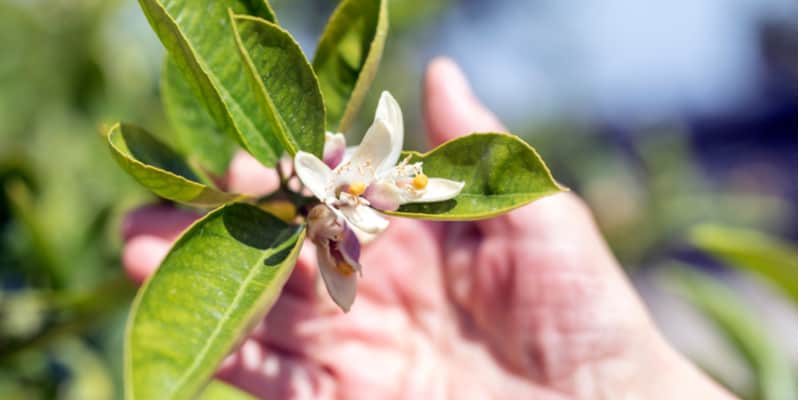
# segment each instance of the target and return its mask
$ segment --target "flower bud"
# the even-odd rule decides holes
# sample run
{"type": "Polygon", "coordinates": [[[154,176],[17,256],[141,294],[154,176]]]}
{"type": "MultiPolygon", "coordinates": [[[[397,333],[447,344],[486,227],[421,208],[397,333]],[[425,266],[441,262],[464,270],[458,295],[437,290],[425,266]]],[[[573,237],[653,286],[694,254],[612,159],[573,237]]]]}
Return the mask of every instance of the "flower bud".
{"type": "Polygon", "coordinates": [[[325,137],[325,141],[323,153],[323,161],[329,168],[334,168],[340,164],[344,156],[346,148],[346,141],[344,135],[340,133],[336,133],[326,132],[325,137]]]}

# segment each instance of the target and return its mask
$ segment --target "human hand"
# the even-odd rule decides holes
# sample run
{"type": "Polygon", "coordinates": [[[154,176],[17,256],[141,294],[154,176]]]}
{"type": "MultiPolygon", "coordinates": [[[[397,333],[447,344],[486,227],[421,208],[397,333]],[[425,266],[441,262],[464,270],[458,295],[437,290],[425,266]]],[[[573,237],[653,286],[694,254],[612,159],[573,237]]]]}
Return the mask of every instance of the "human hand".
{"type": "MultiPolygon", "coordinates": [[[[635,398],[658,399],[695,398],[732,398],[674,351],[658,333],[616,260],[610,253],[583,203],[574,194],[564,193],[545,198],[502,216],[479,222],[439,223],[393,218],[389,229],[362,250],[363,277],[359,280],[358,297],[350,312],[344,315],[319,288],[313,249],[306,243],[290,279],[273,309],[238,350],[226,360],[218,376],[257,396],[272,399],[439,399],[495,399],[635,398]]],[[[505,130],[495,117],[475,100],[463,76],[451,61],[439,58],[429,65],[425,83],[425,114],[429,137],[434,145],[466,133],[505,130]]],[[[123,262],[131,278],[140,281],[155,270],[177,235],[199,215],[159,206],[137,209],[126,218],[123,262]]],[[[234,160],[227,180],[231,190],[257,194],[277,185],[277,175],[241,153],[234,160]]]]}

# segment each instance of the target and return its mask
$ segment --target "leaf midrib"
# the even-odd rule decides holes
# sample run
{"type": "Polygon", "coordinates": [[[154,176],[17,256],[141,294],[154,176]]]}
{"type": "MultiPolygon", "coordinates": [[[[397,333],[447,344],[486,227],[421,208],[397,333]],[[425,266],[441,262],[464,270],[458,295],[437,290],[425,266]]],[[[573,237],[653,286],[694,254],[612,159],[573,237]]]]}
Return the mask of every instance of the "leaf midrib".
{"type": "MultiPolygon", "coordinates": [[[[240,126],[249,129],[250,131],[261,132],[251,118],[244,113],[242,107],[220,82],[217,79],[215,74],[211,74],[203,58],[198,57],[199,54],[192,42],[189,41],[182,27],[161,2],[156,0],[155,4],[174,26],[180,37],[180,41],[184,44],[193,57],[195,63],[212,88],[219,96],[219,102],[224,110],[226,115],[238,137],[245,143],[247,147],[252,146],[248,138],[243,134],[239,124],[238,119],[233,116],[232,111],[238,111],[238,114],[243,116],[240,122],[246,126],[240,126]],[[228,103],[225,99],[229,99],[235,109],[232,110],[228,103]]],[[[276,159],[277,155],[271,145],[265,140],[267,149],[270,153],[271,158],[276,159]]]]}
{"type": "Polygon", "coordinates": [[[235,41],[248,71],[256,82],[260,90],[259,91],[263,98],[272,115],[270,117],[274,118],[280,134],[279,138],[286,147],[286,150],[293,156],[298,150],[298,145],[289,134],[289,130],[287,125],[274,103],[272,97],[267,90],[263,81],[251,57],[245,48],[234,19],[238,19],[258,23],[265,23],[273,26],[286,33],[288,33],[276,25],[264,19],[256,17],[235,14],[231,9],[228,9],[230,22],[233,24],[235,41]]]}
{"type": "MultiPolygon", "coordinates": [[[[255,278],[258,274],[260,265],[271,255],[282,250],[284,246],[278,248],[269,248],[273,251],[265,251],[264,253],[250,269],[247,275],[237,291],[231,304],[219,320],[205,344],[192,363],[184,372],[173,387],[180,389],[194,372],[200,367],[201,363],[210,349],[211,345],[222,330],[222,328],[231,317],[233,312],[238,306],[248,286],[255,278]]],[[[178,390],[174,390],[170,393],[174,394],[178,390]]],[[[285,241],[286,245],[291,242],[285,241]]],[[[274,246],[274,242],[269,245],[274,246]]]]}

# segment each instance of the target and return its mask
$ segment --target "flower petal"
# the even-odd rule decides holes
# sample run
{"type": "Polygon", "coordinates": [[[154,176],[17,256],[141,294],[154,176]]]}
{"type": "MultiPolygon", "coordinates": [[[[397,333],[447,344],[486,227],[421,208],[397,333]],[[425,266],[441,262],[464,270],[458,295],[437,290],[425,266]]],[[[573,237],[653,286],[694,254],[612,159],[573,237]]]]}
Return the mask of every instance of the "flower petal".
{"type": "Polygon", "coordinates": [[[361,273],[362,268],[359,262],[361,245],[354,231],[347,227],[346,226],[344,233],[344,237],[341,241],[336,243],[336,247],[344,260],[358,272],[361,273]]]}
{"type": "Polygon", "coordinates": [[[390,131],[391,137],[391,150],[389,154],[382,164],[378,166],[378,172],[393,167],[397,162],[403,147],[404,135],[404,128],[402,112],[398,103],[388,91],[384,91],[381,95],[376,112],[375,120],[383,120],[390,131]]]}
{"type": "Polygon", "coordinates": [[[375,210],[365,205],[358,205],[353,207],[349,206],[339,208],[339,210],[345,218],[347,222],[361,230],[371,234],[380,233],[388,227],[389,221],[383,217],[375,210]]]}
{"type": "Polygon", "coordinates": [[[429,178],[427,185],[420,196],[412,199],[411,198],[407,199],[406,203],[434,202],[448,200],[454,198],[460,193],[464,186],[464,182],[459,182],[441,178],[429,178]]]}
{"type": "MultiPolygon", "coordinates": [[[[376,236],[377,238],[377,233],[368,233],[354,225],[350,224],[345,224],[348,229],[352,230],[361,244],[365,244],[371,242],[376,236]]],[[[333,211],[340,219],[346,221],[344,214],[337,208],[331,206],[329,209],[333,211]]]]}
{"type": "Polygon", "coordinates": [[[295,171],[302,182],[318,199],[325,200],[328,196],[327,192],[329,183],[333,178],[333,173],[327,165],[312,154],[302,151],[298,151],[295,156],[294,162],[295,166],[295,171]]]}
{"type": "Polygon", "coordinates": [[[346,141],[343,134],[339,133],[325,132],[325,140],[323,154],[323,162],[331,168],[334,168],[341,163],[345,154],[346,146],[346,141]]]}
{"type": "Polygon", "coordinates": [[[386,124],[383,120],[376,120],[369,128],[362,141],[355,150],[349,160],[337,167],[336,171],[341,177],[344,183],[359,181],[366,183],[371,182],[378,171],[377,167],[383,164],[391,152],[391,143],[392,139],[390,131],[386,124]]]}
{"type": "Polygon", "coordinates": [[[393,183],[382,181],[373,182],[367,189],[363,195],[370,203],[371,206],[377,209],[388,211],[394,211],[405,201],[403,191],[393,183]]]}
{"type": "Polygon", "coordinates": [[[350,226],[351,229],[354,233],[360,243],[364,245],[373,241],[379,234],[368,233],[354,226],[350,226]]]}
{"type": "Polygon", "coordinates": [[[357,148],[357,146],[348,146],[345,151],[344,154],[342,162],[343,163],[350,161],[357,148]]]}
{"type": "Polygon", "coordinates": [[[330,252],[330,248],[326,245],[320,244],[316,244],[317,256],[317,261],[321,275],[328,292],[332,299],[343,311],[347,312],[353,303],[356,295],[357,274],[353,273],[349,275],[345,275],[339,272],[336,267],[336,261],[330,252]]]}

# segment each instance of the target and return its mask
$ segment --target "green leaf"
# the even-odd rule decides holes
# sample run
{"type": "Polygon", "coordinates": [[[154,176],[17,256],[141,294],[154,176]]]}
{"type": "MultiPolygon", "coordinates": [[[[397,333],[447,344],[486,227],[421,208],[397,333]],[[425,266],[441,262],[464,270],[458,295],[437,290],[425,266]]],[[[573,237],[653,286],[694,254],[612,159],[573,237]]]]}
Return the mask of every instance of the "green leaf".
{"type": "Polygon", "coordinates": [[[293,156],[297,150],[303,150],[321,157],[325,138],[325,109],[319,86],[315,75],[300,47],[289,33],[272,23],[259,18],[231,14],[232,23],[235,27],[235,36],[240,53],[247,66],[248,75],[258,89],[258,97],[261,102],[263,113],[267,115],[272,125],[272,131],[278,135],[287,151],[293,156]]]}
{"type": "Polygon", "coordinates": [[[423,161],[423,171],[430,177],[442,178],[466,182],[462,191],[455,199],[431,203],[408,204],[389,214],[415,218],[439,220],[472,220],[486,218],[507,212],[542,197],[560,192],[565,190],[556,183],[547,167],[533,148],[515,135],[498,133],[476,133],[452,140],[427,153],[407,152],[404,156],[411,156],[410,163],[423,161]]]}
{"type": "Polygon", "coordinates": [[[255,398],[246,393],[218,380],[213,380],[206,388],[198,398],[200,400],[254,400],[255,398]]]}
{"type": "Polygon", "coordinates": [[[710,224],[701,224],[692,228],[689,236],[692,243],[697,247],[723,262],[747,272],[752,273],[771,283],[789,297],[796,301],[798,297],[798,274],[797,253],[794,246],[779,239],[757,231],[710,224]]]}
{"type": "Polygon", "coordinates": [[[255,88],[246,76],[247,68],[239,56],[228,15],[228,8],[239,14],[253,15],[274,21],[274,14],[264,0],[228,0],[206,1],[176,0],[138,0],[150,23],[195,94],[203,103],[219,128],[236,138],[245,149],[266,166],[273,166],[283,151],[279,138],[270,129],[269,119],[261,112],[255,88]]]}
{"type": "Polygon", "coordinates": [[[174,62],[167,56],[163,65],[161,80],[161,88],[162,102],[168,119],[175,132],[180,152],[188,157],[190,163],[196,163],[221,177],[226,171],[236,148],[236,143],[231,137],[220,130],[200,100],[196,98],[190,86],[174,62]]]}
{"type": "Polygon", "coordinates": [[[237,199],[237,195],[219,191],[208,184],[203,183],[206,179],[197,174],[178,154],[141,128],[127,124],[116,124],[110,130],[107,137],[109,147],[114,158],[122,168],[138,182],[161,197],[178,202],[203,207],[215,206],[237,199]]]}
{"type": "Polygon", "coordinates": [[[175,244],[158,269],[139,292],[133,306],[128,324],[125,351],[125,380],[127,399],[192,399],[208,382],[221,362],[245,336],[253,325],[265,315],[280,293],[293,268],[305,235],[305,226],[289,225],[252,205],[234,203],[213,211],[190,227],[175,244]]]}
{"type": "Polygon", "coordinates": [[[765,400],[796,399],[796,388],[795,373],[791,362],[780,348],[776,347],[769,331],[763,328],[763,322],[758,316],[758,312],[744,304],[737,293],[714,279],[689,267],[677,265],[668,271],[666,276],[672,289],[692,303],[715,323],[720,330],[748,361],[755,373],[758,383],[759,393],[757,398],[765,400]]]}
{"type": "Polygon", "coordinates": [[[313,62],[313,67],[317,74],[327,110],[327,127],[332,130],[335,126],[338,132],[345,132],[351,125],[375,76],[383,51],[389,24],[386,0],[343,0],[333,13],[320,39],[313,62]]]}

